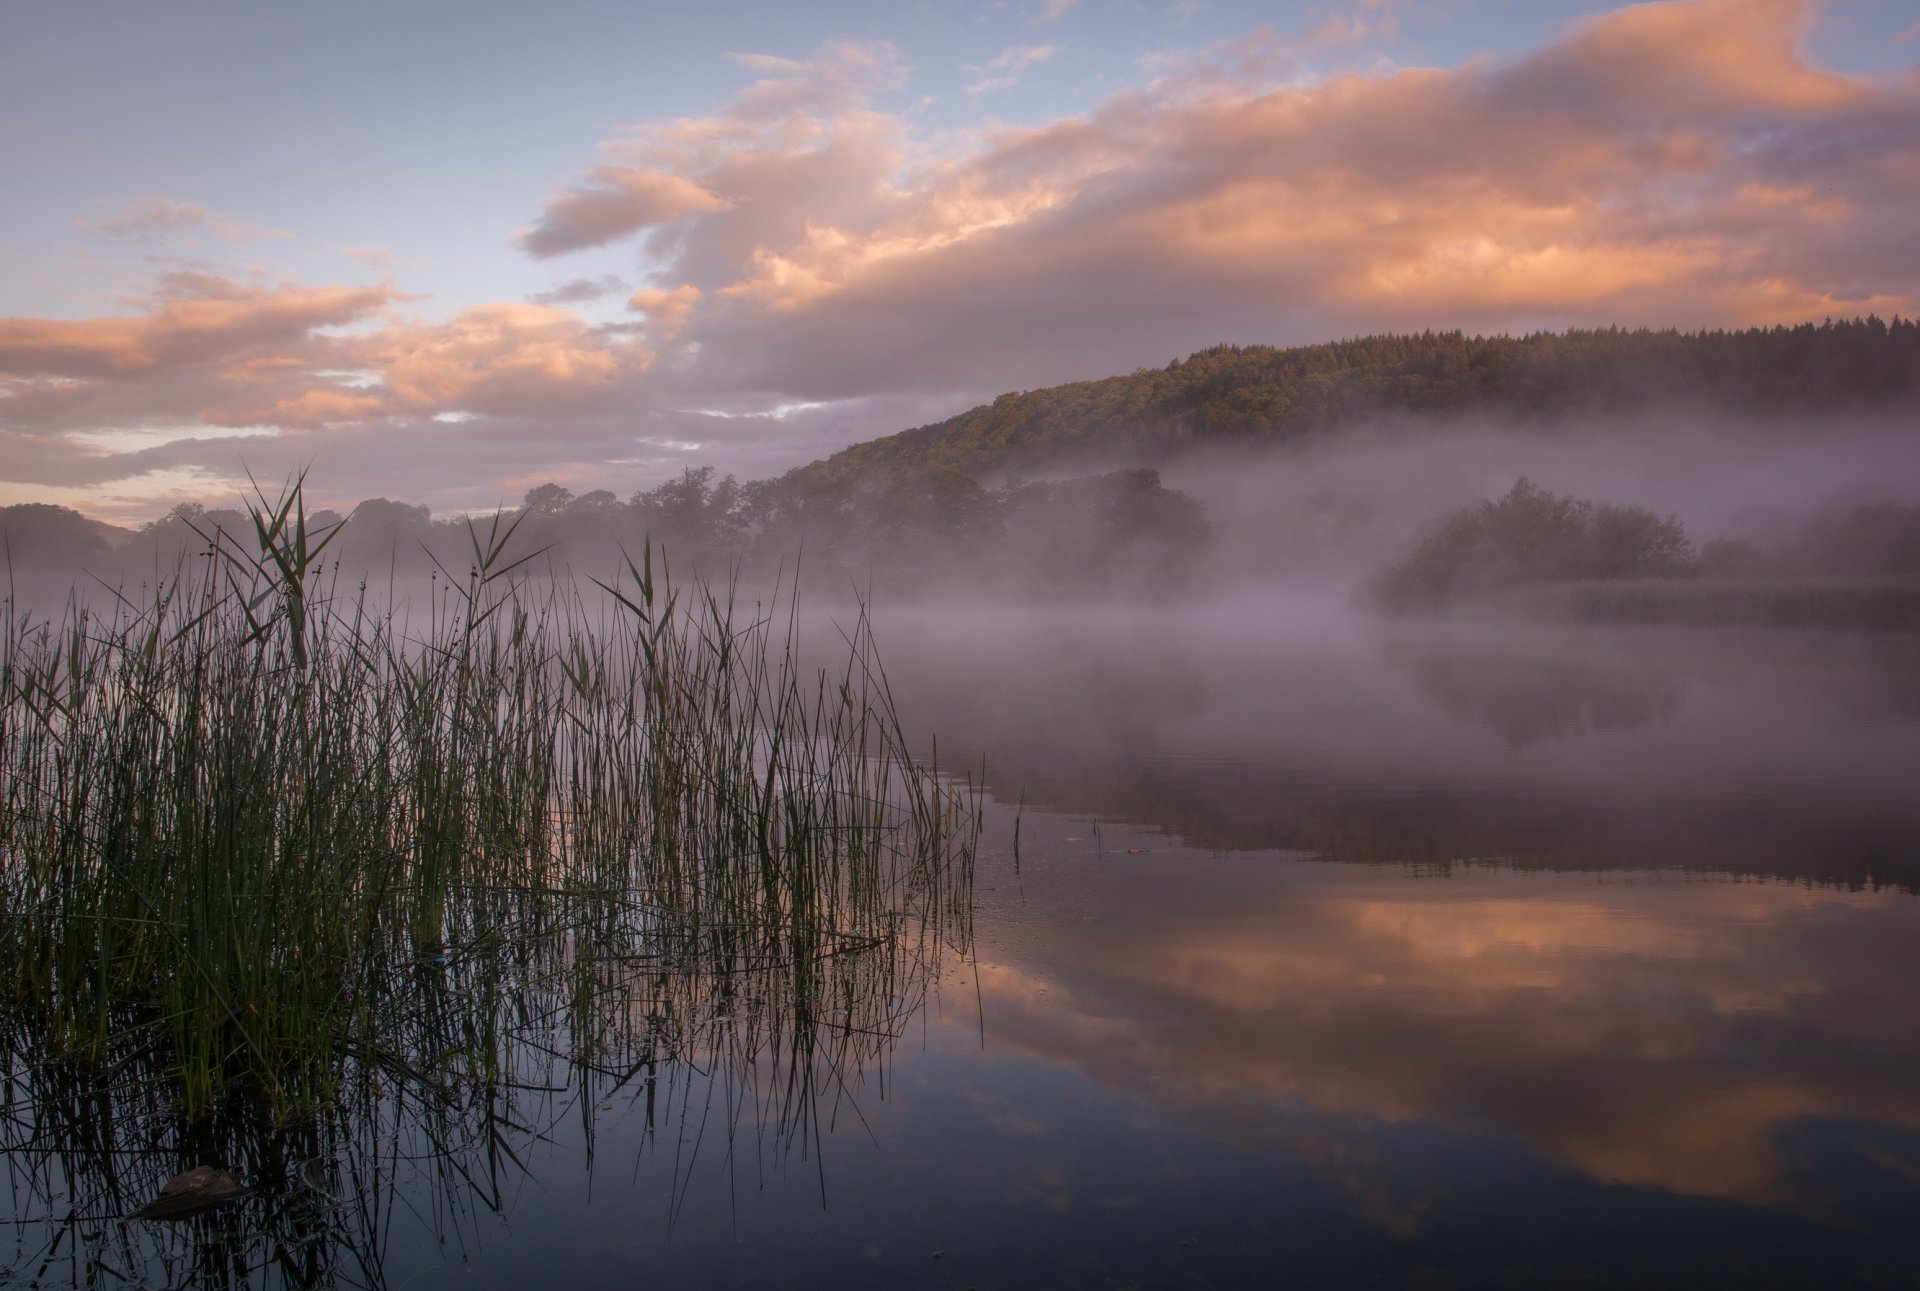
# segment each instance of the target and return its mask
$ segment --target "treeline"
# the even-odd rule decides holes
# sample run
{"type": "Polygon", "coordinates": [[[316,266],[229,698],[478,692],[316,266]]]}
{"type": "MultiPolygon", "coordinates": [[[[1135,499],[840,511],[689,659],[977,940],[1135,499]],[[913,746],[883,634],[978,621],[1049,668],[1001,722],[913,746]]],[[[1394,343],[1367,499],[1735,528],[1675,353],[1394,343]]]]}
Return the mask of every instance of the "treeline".
{"type": "Polygon", "coordinates": [[[1377,603],[1392,611],[1434,610],[1514,586],[1569,580],[1686,578],[1699,572],[1695,551],[1678,517],[1661,517],[1641,507],[1599,504],[1542,490],[1523,477],[1504,497],[1458,509],[1404,559],[1385,570],[1372,584],[1377,603]]]}
{"type": "Polygon", "coordinates": [[[1920,628],[1920,506],[1883,502],[1820,516],[1772,544],[1721,540],[1696,550],[1677,516],[1662,517],[1641,507],[1609,504],[1553,494],[1522,478],[1505,496],[1463,507],[1448,516],[1404,558],[1381,571],[1365,588],[1365,599],[1394,614],[1470,609],[1531,617],[1758,626],[1920,628]]]}
{"type": "Polygon", "coordinates": [[[1723,578],[1847,577],[1920,577],[1920,506],[1883,502],[1819,516],[1797,533],[1782,535],[1773,541],[1721,540],[1704,543],[1700,550],[1699,564],[1702,575],[1723,578]]]}
{"type": "MultiPolygon", "coordinates": [[[[557,483],[543,483],[498,516],[434,518],[427,507],[381,498],[365,500],[346,514],[320,510],[305,516],[309,532],[328,535],[324,558],[349,579],[466,577],[473,555],[473,533],[505,537],[504,562],[524,561],[527,570],[606,575],[647,547],[676,574],[708,578],[801,576],[876,587],[895,597],[925,590],[1055,595],[1163,591],[1188,583],[1213,539],[1203,504],[1163,484],[1156,470],[1134,469],[1061,480],[1013,481],[991,488],[955,471],[904,473],[879,481],[821,481],[802,472],[744,484],[703,467],[624,499],[605,489],[576,495],[557,483]]],[[[162,576],[217,542],[248,550],[256,545],[253,522],[244,510],[184,505],[138,530],[117,530],[62,507],[33,504],[0,509],[0,546],[18,575],[71,580],[85,575],[111,586],[162,576]]]]}
{"type": "Polygon", "coordinates": [[[869,478],[895,471],[956,470],[971,474],[1046,467],[1088,452],[1155,465],[1201,445],[1286,443],[1314,433],[1387,417],[1449,418],[1469,414],[1537,422],[1571,415],[1628,413],[1653,407],[1694,406],[1757,416],[1920,403],[1920,323],[1872,318],[1744,331],[1590,330],[1489,337],[1453,332],[1383,335],[1294,348],[1224,345],[1133,374],[1009,394],[945,421],[856,445],[804,469],[822,479],[869,478]]]}

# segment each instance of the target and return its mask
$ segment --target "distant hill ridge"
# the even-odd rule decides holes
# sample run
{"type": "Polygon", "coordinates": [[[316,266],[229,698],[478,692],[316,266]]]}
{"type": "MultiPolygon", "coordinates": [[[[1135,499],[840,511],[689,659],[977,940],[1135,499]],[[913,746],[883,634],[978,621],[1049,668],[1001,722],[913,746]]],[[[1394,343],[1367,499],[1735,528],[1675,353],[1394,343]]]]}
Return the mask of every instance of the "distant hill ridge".
{"type": "Polygon", "coordinates": [[[1657,406],[1694,405],[1757,415],[1920,403],[1920,322],[1869,318],[1765,329],[1691,332],[1617,328],[1471,337],[1459,331],[1379,335],[1298,347],[1219,345],[1157,369],[1004,395],[947,420],[857,444],[791,473],[796,483],[869,482],[899,473],[951,470],[974,476],[1005,470],[1040,469],[1090,453],[1147,465],[1202,445],[1283,443],[1320,431],[1385,416],[1446,417],[1477,413],[1540,421],[1580,413],[1628,413],[1657,406]]]}

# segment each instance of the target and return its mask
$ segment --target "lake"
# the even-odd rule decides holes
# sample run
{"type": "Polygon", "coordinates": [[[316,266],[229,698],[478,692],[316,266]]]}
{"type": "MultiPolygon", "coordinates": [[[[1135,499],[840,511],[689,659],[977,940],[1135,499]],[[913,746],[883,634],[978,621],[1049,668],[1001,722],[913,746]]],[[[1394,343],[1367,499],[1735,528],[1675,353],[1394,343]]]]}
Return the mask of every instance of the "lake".
{"type": "Polygon", "coordinates": [[[1380,623],[1321,606],[893,612],[876,629],[907,728],[944,770],[985,785],[971,936],[845,984],[841,1012],[749,1026],[722,1004],[673,1070],[578,1072],[558,1053],[530,1061],[511,1100],[422,1118],[404,1090],[372,1090],[358,1121],[300,1139],[253,1202],[169,1227],[121,1219],[77,1187],[89,1146],[112,1138],[78,1105],[51,1122],[9,1070],[11,1207],[5,1284],[501,1286],[650,1280],[715,1287],[1906,1286],[1920,1266],[1920,638],[1380,623]]]}

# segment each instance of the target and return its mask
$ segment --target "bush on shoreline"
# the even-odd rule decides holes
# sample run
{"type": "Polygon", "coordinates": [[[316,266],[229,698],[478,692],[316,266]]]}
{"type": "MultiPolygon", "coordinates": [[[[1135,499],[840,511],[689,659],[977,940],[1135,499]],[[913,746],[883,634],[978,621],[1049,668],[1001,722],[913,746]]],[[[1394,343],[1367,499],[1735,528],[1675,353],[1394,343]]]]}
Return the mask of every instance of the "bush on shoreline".
{"type": "Polygon", "coordinates": [[[1569,580],[1657,579],[1689,578],[1697,572],[1697,561],[1681,522],[1674,516],[1663,518],[1641,507],[1600,504],[1547,492],[1523,477],[1500,499],[1473,504],[1455,512],[1408,556],[1379,575],[1371,589],[1377,604],[1393,612],[1439,610],[1466,598],[1524,585],[1569,580]]]}

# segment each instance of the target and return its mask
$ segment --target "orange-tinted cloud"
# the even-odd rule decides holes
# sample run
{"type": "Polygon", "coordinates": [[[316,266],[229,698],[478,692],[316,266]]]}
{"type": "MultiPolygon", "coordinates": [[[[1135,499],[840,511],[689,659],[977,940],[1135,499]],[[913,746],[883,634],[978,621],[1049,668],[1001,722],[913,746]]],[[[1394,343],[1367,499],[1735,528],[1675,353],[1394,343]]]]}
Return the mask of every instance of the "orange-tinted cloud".
{"type": "Polygon", "coordinates": [[[688,216],[724,209],[726,201],[690,179],[667,173],[613,165],[595,166],[587,184],[570,188],[551,201],[537,226],[520,234],[520,243],[531,255],[546,257],[597,246],[648,228],[688,216]]]}
{"type": "Polygon", "coordinates": [[[1912,1090],[1920,1053],[1887,989],[1910,956],[1911,912],[1904,897],[1769,884],[1595,884],[1580,876],[1479,873],[1422,881],[1309,866],[1231,887],[1235,897],[1081,897],[1012,963],[986,966],[980,975],[990,1044],[1077,1067],[1129,1095],[1243,1133],[1259,1133],[1261,1100],[1372,1120],[1429,1119],[1451,1127],[1516,1134],[1549,1158],[1599,1179],[1770,1204],[1797,1200],[1780,1136],[1799,1117],[1852,1117],[1920,1131],[1920,1099],[1912,1090]]]}
{"type": "Polygon", "coordinates": [[[1813,10],[1799,0],[1699,0],[1631,7],[1580,24],[1557,43],[1519,61],[1360,75],[1268,89],[1246,78],[1292,44],[1256,37],[1073,119],[1035,129],[986,131],[967,147],[919,147],[905,122],[858,102],[824,118],[803,64],[767,67],[755,115],[740,109],[643,130],[621,145],[651,166],[692,178],[727,203],[649,244],[670,265],[657,286],[697,285],[703,294],[684,331],[714,376],[819,397],[861,389],[1036,384],[1097,361],[1100,372],[1222,340],[1305,340],[1350,330],[1423,326],[1524,327],[1586,323],[1742,325],[1867,312],[1912,312],[1920,298],[1920,275],[1900,213],[1920,188],[1920,80],[1843,77],[1808,64],[1800,46],[1813,10]],[[783,74],[794,79],[790,104],[770,91],[783,74]]]}
{"type": "Polygon", "coordinates": [[[702,294],[697,287],[683,285],[670,291],[655,289],[640,289],[631,294],[628,303],[629,308],[647,316],[649,334],[661,340],[671,339],[683,329],[702,294]]]}
{"type": "MultiPolygon", "coordinates": [[[[119,435],[145,427],[201,426],[295,431],[453,412],[534,415],[603,408],[614,401],[614,384],[644,372],[653,353],[630,336],[600,333],[563,307],[513,302],[476,306],[437,323],[395,317],[401,295],[388,283],[375,287],[252,286],[202,274],[177,274],[159,281],[138,314],[77,320],[0,319],[0,415],[11,430],[48,438],[109,428],[119,435]]],[[[126,454],[127,471],[142,469],[137,455],[126,454]]]]}
{"type": "Polygon", "coordinates": [[[129,202],[112,215],[80,222],[80,228],[106,237],[144,243],[155,243],[183,234],[208,233],[224,242],[240,242],[262,237],[289,238],[291,234],[262,228],[211,210],[198,203],[177,201],[160,195],[149,194],[129,202]]]}
{"type": "MultiPolygon", "coordinates": [[[[806,62],[763,55],[735,54],[734,61],[761,75],[717,115],[703,119],[684,119],[640,127],[628,138],[607,144],[604,151],[614,160],[591,168],[585,181],[551,198],[537,223],[519,235],[520,246],[532,256],[547,257],[602,245],[619,238],[696,217],[724,212],[743,201],[766,201],[770,195],[741,180],[739,161],[748,156],[810,151],[820,136],[833,134],[835,118],[860,111],[873,91],[899,86],[904,75],[897,51],[887,44],[833,44],[806,62]]],[[[789,196],[805,202],[810,191],[803,187],[789,196]]]]}
{"type": "Polygon", "coordinates": [[[394,401],[415,409],[505,411],[558,410],[603,388],[624,373],[643,371],[652,355],[631,342],[602,340],[566,309],[529,303],[499,303],[466,309],[445,323],[398,325],[344,341],[340,349],[349,366],[370,368],[382,374],[381,385],[394,401]]]}
{"type": "Polygon", "coordinates": [[[239,361],[305,342],[317,328],[350,324],[376,313],[400,297],[389,283],[374,287],[256,288],[202,275],[181,275],[161,280],[146,312],[132,317],[107,317],[70,321],[0,317],[0,377],[122,378],[168,366],[239,361]]]}

